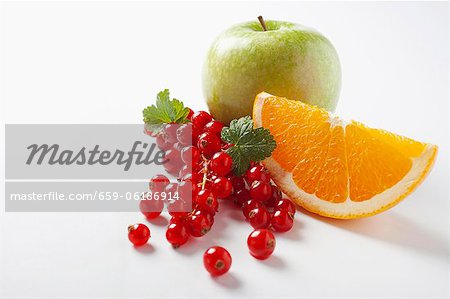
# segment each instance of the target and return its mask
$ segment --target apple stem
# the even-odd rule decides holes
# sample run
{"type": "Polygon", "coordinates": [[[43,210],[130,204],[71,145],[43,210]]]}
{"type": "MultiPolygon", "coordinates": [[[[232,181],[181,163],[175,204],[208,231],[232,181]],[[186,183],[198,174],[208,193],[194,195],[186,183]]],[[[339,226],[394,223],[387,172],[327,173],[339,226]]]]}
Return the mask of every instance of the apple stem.
{"type": "Polygon", "coordinates": [[[266,24],[262,16],[258,16],[258,19],[264,31],[268,31],[267,30],[266,24]]]}

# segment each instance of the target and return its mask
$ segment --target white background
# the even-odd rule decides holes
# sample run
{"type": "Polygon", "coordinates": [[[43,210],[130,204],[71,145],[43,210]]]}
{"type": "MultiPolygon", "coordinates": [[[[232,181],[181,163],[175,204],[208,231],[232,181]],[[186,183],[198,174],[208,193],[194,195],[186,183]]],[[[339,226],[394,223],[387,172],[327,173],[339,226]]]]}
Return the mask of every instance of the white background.
{"type": "Polygon", "coordinates": [[[449,140],[449,7],[448,3],[205,3],[82,2],[78,3],[43,3],[3,3],[1,19],[2,31],[2,117],[4,123],[140,123],[142,107],[152,103],[157,92],[165,88],[196,110],[205,109],[201,89],[201,66],[207,48],[217,34],[234,23],[254,19],[261,13],[266,18],[292,21],[318,29],[333,42],[340,56],[343,69],[343,87],[337,113],[379,127],[439,145],[440,151],[435,167],[425,183],[412,195],[394,209],[368,219],[349,221],[328,220],[299,211],[294,230],[278,237],[275,255],[265,262],[256,261],[247,253],[246,238],[251,230],[238,211],[223,207],[212,232],[176,251],[164,240],[165,218],[149,226],[153,233],[150,245],[138,250],[133,248],[127,239],[127,224],[146,221],[139,213],[1,213],[1,288],[0,297],[59,298],[63,297],[182,298],[222,297],[383,298],[443,298],[449,296],[449,221],[448,158],[449,140]],[[233,265],[229,274],[213,280],[203,268],[201,255],[209,245],[224,245],[233,255],[233,265]]]}

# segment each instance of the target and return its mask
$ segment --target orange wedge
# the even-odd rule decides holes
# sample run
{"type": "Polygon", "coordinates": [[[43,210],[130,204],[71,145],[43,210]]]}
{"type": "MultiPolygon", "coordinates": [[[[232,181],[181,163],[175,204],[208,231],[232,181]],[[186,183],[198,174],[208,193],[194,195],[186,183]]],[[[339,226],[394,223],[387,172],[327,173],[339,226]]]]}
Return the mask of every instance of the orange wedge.
{"type": "Polygon", "coordinates": [[[272,155],[263,162],[277,185],[297,204],[312,212],[328,217],[344,219],[367,217],[381,212],[390,208],[398,203],[415,189],[424,179],[431,169],[437,154],[437,146],[420,142],[379,129],[373,129],[355,121],[347,122],[322,109],[302,103],[264,93],[260,93],[255,100],[253,110],[253,119],[255,127],[263,127],[269,129],[277,142],[277,146],[272,155]]]}

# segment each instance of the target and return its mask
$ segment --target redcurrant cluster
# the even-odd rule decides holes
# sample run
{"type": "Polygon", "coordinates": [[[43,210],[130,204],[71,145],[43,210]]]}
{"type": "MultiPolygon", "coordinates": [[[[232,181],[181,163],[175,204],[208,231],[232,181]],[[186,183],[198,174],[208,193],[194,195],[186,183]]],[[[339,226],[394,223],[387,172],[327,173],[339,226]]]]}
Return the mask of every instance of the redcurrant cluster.
{"type": "Polygon", "coordinates": [[[272,184],[270,175],[261,163],[253,163],[244,176],[232,178],[234,200],[237,206],[241,207],[243,214],[246,219],[254,229],[270,228],[277,232],[284,232],[289,231],[292,227],[294,222],[295,208],[294,204],[288,199],[282,198],[282,194],[278,187],[272,184]]]}
{"type": "MultiPolygon", "coordinates": [[[[168,204],[167,209],[171,217],[166,233],[166,238],[175,248],[184,245],[190,237],[201,237],[208,233],[214,223],[214,218],[219,209],[220,200],[227,200],[232,201],[241,208],[245,218],[255,230],[249,236],[247,242],[251,255],[259,259],[269,258],[275,247],[275,238],[271,230],[278,232],[286,232],[292,228],[295,211],[295,207],[289,199],[283,199],[281,191],[271,183],[271,177],[262,164],[258,163],[253,163],[243,176],[236,176],[232,174],[233,159],[225,150],[234,145],[223,142],[220,135],[224,126],[221,122],[214,120],[210,114],[204,111],[194,113],[191,109],[188,118],[190,122],[182,125],[166,124],[161,132],[155,136],[158,147],[165,152],[166,163],[163,165],[166,171],[177,178],[177,182],[173,183],[164,175],[156,175],[150,180],[149,187],[151,193],[177,194],[177,200],[172,201],[168,204]],[[186,206],[192,201],[192,207],[186,206]]],[[[219,275],[227,272],[231,264],[231,256],[223,247],[211,247],[204,253],[204,261],[206,269],[213,275],[219,275]]],[[[164,208],[164,201],[152,200],[141,200],[140,209],[147,219],[157,218],[164,208]]],[[[142,244],[142,237],[138,243],[142,244]]]]}
{"type": "Polygon", "coordinates": [[[209,113],[202,111],[194,113],[190,116],[191,123],[185,124],[178,129],[177,135],[179,138],[189,132],[191,132],[191,141],[193,145],[185,145],[181,152],[183,161],[185,164],[178,173],[178,193],[181,199],[185,196],[191,195],[192,208],[191,212],[177,213],[170,213],[172,217],[166,233],[167,240],[175,247],[183,245],[190,236],[195,237],[201,237],[209,232],[214,222],[214,218],[219,209],[219,199],[227,198],[232,193],[232,185],[230,180],[227,176],[232,171],[232,158],[226,153],[222,149],[226,144],[222,142],[220,135],[224,124],[213,119],[209,113]],[[183,185],[188,182],[190,190],[181,190],[183,185]],[[183,194],[189,192],[191,194],[183,194]]]}
{"type": "MultiPolygon", "coordinates": [[[[214,217],[219,208],[219,199],[228,198],[232,192],[232,184],[229,177],[232,167],[232,158],[222,150],[227,146],[219,137],[224,126],[221,122],[214,120],[210,114],[204,111],[193,113],[191,109],[187,117],[190,122],[182,125],[166,124],[161,132],[155,136],[158,147],[165,152],[165,159],[164,168],[170,174],[177,177],[177,183],[171,183],[165,175],[156,175],[150,181],[149,189],[151,193],[177,194],[176,200],[170,202],[167,208],[171,218],[166,233],[166,238],[174,247],[178,247],[186,243],[189,237],[200,237],[208,233],[214,222],[214,217]],[[187,206],[192,202],[192,207],[187,206]]],[[[158,204],[144,200],[140,204],[141,211],[149,219],[157,217],[164,208],[164,204],[158,204]]]]}

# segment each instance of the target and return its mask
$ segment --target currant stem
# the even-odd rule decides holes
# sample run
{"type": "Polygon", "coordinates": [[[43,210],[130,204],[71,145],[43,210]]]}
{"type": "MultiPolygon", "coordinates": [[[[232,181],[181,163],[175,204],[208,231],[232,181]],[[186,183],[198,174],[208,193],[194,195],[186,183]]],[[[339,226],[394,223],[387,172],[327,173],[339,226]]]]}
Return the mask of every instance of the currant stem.
{"type": "Polygon", "coordinates": [[[204,162],[203,175],[202,186],[202,190],[204,190],[206,185],[207,179],[207,175],[208,169],[207,164],[208,166],[208,161],[202,154],[202,158],[204,162]]]}

